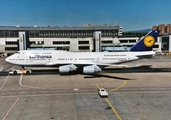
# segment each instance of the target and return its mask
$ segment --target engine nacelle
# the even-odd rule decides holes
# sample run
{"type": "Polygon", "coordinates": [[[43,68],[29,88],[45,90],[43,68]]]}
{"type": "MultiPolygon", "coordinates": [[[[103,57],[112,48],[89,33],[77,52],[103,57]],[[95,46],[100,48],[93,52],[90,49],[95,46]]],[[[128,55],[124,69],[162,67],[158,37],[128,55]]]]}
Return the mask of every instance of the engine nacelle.
{"type": "Polygon", "coordinates": [[[74,65],[63,65],[65,66],[60,66],[59,68],[59,72],[62,74],[71,72],[75,70],[76,70],[77,67],[74,65]]]}
{"type": "Polygon", "coordinates": [[[87,66],[83,68],[83,73],[86,74],[91,74],[95,73],[95,69],[94,66],[87,66]]]}
{"type": "Polygon", "coordinates": [[[92,66],[87,66],[83,67],[83,73],[86,74],[93,74],[98,72],[101,71],[101,67],[100,69],[99,67],[95,65],[90,65],[92,66]]]}
{"type": "Polygon", "coordinates": [[[59,72],[62,73],[69,73],[70,72],[70,68],[67,66],[60,66],[59,68],[59,72]]]}

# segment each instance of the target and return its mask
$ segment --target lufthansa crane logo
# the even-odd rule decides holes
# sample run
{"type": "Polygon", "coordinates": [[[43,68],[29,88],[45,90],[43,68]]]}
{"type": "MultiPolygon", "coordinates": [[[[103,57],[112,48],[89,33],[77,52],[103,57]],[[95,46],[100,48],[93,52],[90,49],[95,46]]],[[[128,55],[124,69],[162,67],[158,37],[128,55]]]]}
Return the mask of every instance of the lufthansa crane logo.
{"type": "Polygon", "coordinates": [[[144,42],[145,46],[150,47],[154,45],[155,41],[154,37],[152,36],[148,36],[144,38],[144,42]]]}
{"type": "Polygon", "coordinates": [[[20,38],[20,42],[22,42],[22,38],[20,38]]]}

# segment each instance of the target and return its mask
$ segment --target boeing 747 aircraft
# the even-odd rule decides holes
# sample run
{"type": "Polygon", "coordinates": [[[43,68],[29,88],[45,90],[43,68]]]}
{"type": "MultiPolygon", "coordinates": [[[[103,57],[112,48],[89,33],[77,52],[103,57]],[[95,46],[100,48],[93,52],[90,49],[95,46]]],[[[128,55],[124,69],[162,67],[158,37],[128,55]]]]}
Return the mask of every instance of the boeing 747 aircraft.
{"type": "Polygon", "coordinates": [[[131,48],[129,52],[70,52],[66,51],[46,50],[27,50],[19,51],[5,59],[8,62],[12,64],[20,66],[24,68],[25,66],[36,67],[46,66],[51,67],[51,66],[58,67],[59,67],[59,71],[61,74],[66,73],[68,73],[76,70],[80,67],[82,69],[84,74],[93,74],[102,71],[103,68],[107,66],[117,66],[116,64],[130,61],[137,60],[144,57],[151,56],[155,55],[155,52],[151,50],[155,42],[156,41],[160,31],[156,30],[151,30],[149,33],[136,44],[131,48]]]}

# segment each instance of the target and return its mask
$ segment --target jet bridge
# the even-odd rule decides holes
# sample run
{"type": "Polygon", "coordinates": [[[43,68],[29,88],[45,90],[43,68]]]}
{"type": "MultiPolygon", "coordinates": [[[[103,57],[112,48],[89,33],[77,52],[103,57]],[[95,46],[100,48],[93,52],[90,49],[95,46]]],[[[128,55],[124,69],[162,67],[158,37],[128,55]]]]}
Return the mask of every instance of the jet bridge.
{"type": "Polygon", "coordinates": [[[28,50],[26,49],[30,48],[29,36],[29,32],[27,31],[19,31],[19,39],[17,41],[18,52],[20,50],[28,50]]]}
{"type": "Polygon", "coordinates": [[[94,51],[92,52],[101,52],[102,51],[101,48],[102,50],[101,45],[101,38],[102,34],[101,36],[101,31],[95,31],[93,34],[93,39],[94,37],[93,41],[94,39],[94,45],[93,43],[94,47],[94,51]]]}

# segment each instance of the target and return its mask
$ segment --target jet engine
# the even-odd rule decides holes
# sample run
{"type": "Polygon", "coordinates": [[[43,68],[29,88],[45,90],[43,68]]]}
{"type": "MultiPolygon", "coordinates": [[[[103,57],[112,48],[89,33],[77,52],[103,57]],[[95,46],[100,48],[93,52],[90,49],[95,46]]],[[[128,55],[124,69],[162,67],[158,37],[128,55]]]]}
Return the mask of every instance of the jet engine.
{"type": "Polygon", "coordinates": [[[68,73],[73,71],[76,70],[77,67],[74,65],[63,65],[65,66],[60,66],[59,68],[59,72],[62,74],[68,73]]]}
{"type": "Polygon", "coordinates": [[[96,65],[90,65],[92,66],[87,66],[83,67],[83,73],[86,74],[93,74],[98,72],[101,71],[101,68],[96,65]]]}

